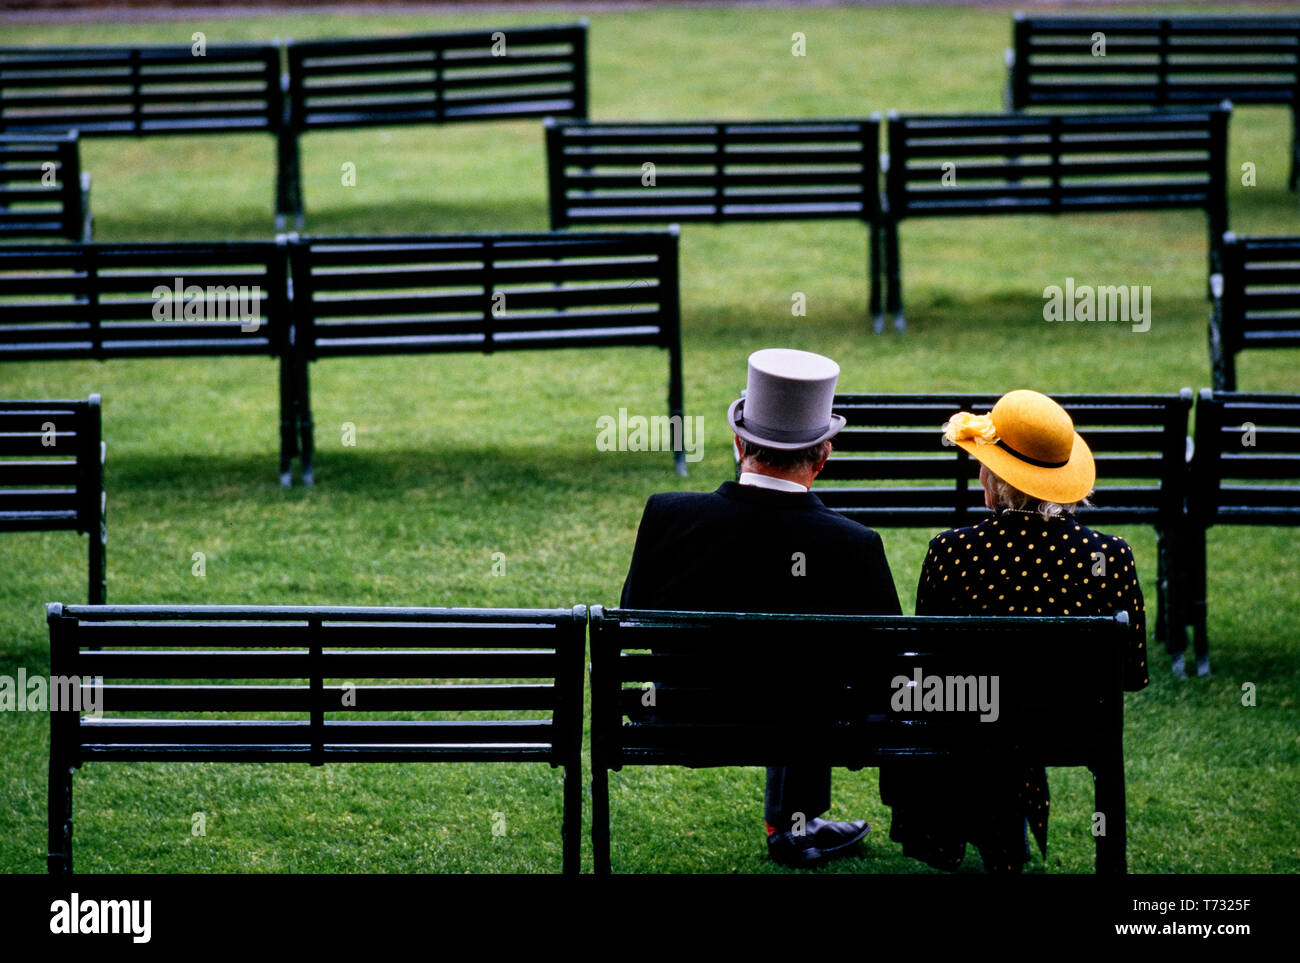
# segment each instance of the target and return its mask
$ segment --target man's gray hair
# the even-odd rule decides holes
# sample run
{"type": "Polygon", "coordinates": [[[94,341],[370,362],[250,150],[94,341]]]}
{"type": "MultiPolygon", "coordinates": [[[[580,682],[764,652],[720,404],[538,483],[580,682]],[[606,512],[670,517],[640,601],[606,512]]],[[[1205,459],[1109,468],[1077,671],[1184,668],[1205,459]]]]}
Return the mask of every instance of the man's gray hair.
{"type": "Polygon", "coordinates": [[[831,442],[826,440],[804,448],[793,450],[785,450],[766,447],[741,438],[739,442],[739,452],[742,463],[747,459],[751,459],[758,463],[773,469],[789,471],[801,471],[809,469],[830,456],[832,448],[831,442]]]}

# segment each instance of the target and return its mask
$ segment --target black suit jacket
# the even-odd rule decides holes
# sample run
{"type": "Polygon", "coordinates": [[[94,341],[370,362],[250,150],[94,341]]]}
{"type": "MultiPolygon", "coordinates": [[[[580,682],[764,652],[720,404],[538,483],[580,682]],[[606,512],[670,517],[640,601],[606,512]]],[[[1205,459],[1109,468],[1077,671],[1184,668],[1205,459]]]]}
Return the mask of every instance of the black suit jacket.
{"type": "Polygon", "coordinates": [[[727,481],[713,493],[670,493],[653,495],[646,504],[621,599],[623,608],[787,613],[900,614],[900,604],[879,534],[826,508],[814,494],[782,492],[727,481]]]}

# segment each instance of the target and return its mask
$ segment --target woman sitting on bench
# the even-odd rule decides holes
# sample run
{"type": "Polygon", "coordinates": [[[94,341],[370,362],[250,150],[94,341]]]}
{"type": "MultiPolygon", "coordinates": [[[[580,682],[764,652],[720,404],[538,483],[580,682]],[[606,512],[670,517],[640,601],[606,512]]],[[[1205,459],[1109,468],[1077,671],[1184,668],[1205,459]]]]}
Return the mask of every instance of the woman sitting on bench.
{"type": "MultiPolygon", "coordinates": [[[[1076,521],[1073,512],[1094,488],[1095,459],[1066,412],[1047,395],[1019,389],[1004,395],[987,415],[957,412],[945,426],[945,439],[979,461],[985,504],[994,513],[979,524],[942,533],[931,540],[917,589],[916,614],[973,616],[1104,615],[1128,611],[1134,632],[1125,663],[1124,689],[1136,692],[1147,685],[1144,608],[1133,553],[1123,538],[1094,531],[1076,521]]],[[[881,800],[892,807],[890,839],[903,844],[904,854],[946,871],[959,868],[969,841],[978,848],[988,873],[1017,873],[1030,858],[1028,828],[1046,857],[1049,795],[1043,766],[990,766],[956,761],[922,761],[880,767],[881,800]]]]}

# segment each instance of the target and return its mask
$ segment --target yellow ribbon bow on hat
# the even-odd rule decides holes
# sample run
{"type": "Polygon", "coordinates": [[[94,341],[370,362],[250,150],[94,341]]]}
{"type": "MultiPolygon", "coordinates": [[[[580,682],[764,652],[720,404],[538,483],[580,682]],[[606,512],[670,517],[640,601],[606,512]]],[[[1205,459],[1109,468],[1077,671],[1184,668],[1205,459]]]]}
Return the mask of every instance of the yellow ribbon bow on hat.
{"type": "Polygon", "coordinates": [[[962,441],[973,441],[979,444],[996,444],[999,439],[990,414],[978,415],[967,412],[957,412],[943,427],[945,439],[951,443],[962,441]]]}

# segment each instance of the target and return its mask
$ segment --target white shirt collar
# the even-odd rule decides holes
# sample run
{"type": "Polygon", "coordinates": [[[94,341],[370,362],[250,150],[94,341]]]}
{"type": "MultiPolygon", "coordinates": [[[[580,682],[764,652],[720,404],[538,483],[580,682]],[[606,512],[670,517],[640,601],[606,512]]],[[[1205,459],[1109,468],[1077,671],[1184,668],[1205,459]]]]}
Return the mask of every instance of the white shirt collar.
{"type": "Polygon", "coordinates": [[[776,477],[753,472],[742,472],[738,480],[739,484],[787,492],[797,492],[804,493],[810,491],[807,487],[796,482],[776,477]]]}

